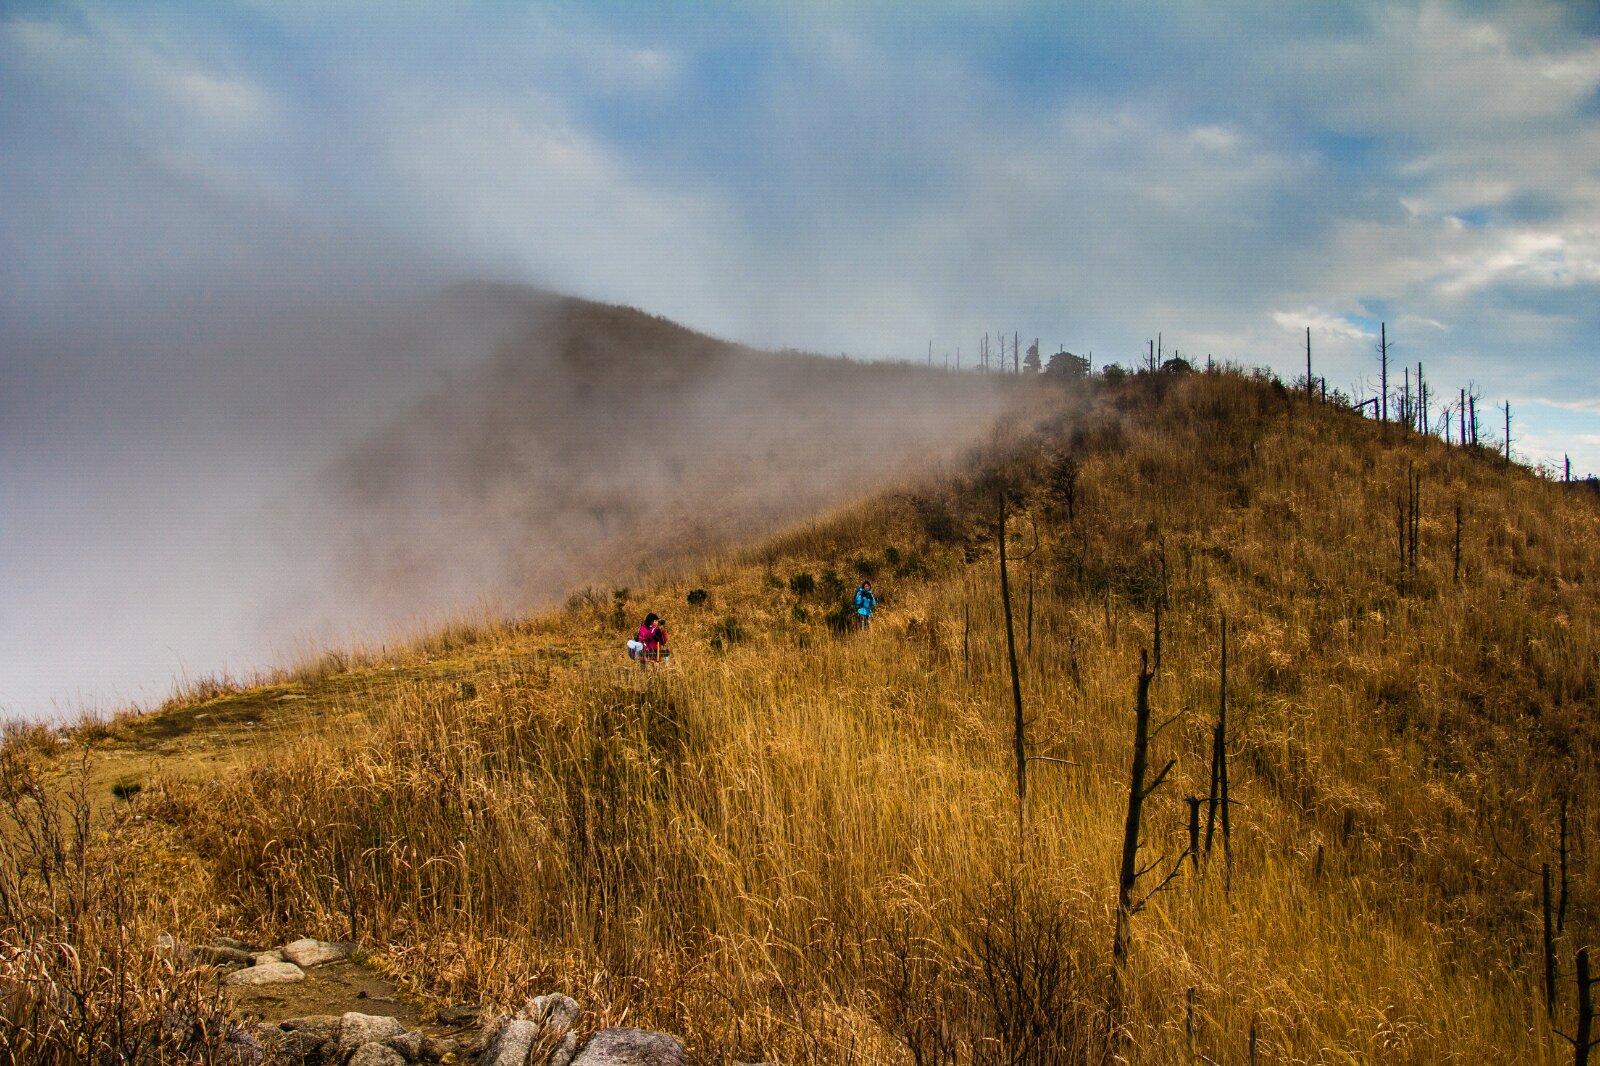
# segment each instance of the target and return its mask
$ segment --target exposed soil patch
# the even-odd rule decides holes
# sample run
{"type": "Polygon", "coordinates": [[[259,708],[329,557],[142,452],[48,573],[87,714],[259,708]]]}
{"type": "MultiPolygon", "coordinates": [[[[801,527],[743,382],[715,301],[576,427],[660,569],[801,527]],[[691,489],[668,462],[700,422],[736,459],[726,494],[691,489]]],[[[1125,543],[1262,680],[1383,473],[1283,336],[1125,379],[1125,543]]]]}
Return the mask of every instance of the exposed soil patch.
{"type": "Polygon", "coordinates": [[[424,1011],[419,1005],[401,997],[392,982],[355,961],[342,959],[307,969],[305,980],[286,984],[250,986],[225,986],[230,1000],[241,1016],[274,1025],[286,1019],[314,1015],[340,1015],[352,1011],[369,1015],[393,1017],[412,1030],[420,1030],[435,1035],[446,1035],[454,1030],[424,1021],[424,1011]]]}

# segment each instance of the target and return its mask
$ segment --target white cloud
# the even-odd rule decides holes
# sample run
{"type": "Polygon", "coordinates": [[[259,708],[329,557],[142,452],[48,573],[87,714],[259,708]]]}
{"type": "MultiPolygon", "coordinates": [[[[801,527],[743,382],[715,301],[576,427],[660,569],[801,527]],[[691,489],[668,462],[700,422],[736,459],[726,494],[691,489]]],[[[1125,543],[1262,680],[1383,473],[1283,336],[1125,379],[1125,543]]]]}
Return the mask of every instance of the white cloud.
{"type": "Polygon", "coordinates": [[[1298,312],[1272,312],[1271,318],[1279,327],[1294,332],[1302,332],[1309,327],[1315,334],[1350,339],[1371,339],[1377,335],[1340,314],[1313,309],[1298,312]]]}
{"type": "Polygon", "coordinates": [[[1240,136],[1237,131],[1218,125],[1207,125],[1193,128],[1189,132],[1189,139],[1195,144],[1208,150],[1220,152],[1231,151],[1240,144],[1240,136]]]}
{"type": "Polygon", "coordinates": [[[1600,283],[1600,246],[1593,234],[1580,230],[1566,234],[1547,230],[1513,229],[1504,231],[1492,231],[1464,251],[1448,254],[1444,258],[1436,282],[1438,292],[1445,297],[1458,297],[1490,286],[1514,282],[1566,287],[1582,284],[1600,283]]]}

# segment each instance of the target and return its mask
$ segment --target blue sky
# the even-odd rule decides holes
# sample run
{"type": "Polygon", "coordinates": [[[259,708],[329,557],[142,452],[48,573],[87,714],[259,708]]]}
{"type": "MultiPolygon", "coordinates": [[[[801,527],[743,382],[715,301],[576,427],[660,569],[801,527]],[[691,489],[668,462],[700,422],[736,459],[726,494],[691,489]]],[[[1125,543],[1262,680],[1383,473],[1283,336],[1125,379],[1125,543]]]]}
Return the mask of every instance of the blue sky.
{"type": "Polygon", "coordinates": [[[14,546],[43,529],[37,517],[66,497],[53,470],[76,469],[73,503],[92,511],[120,457],[142,455],[141,486],[195,461],[249,396],[333,419],[327,407],[298,404],[309,383],[368,381],[351,367],[255,344],[248,359],[206,354],[233,323],[318,299],[358,303],[474,276],[512,280],[634,305],[752,344],[889,357],[974,350],[983,334],[1002,330],[1130,364],[1159,330],[1168,348],[1300,372],[1305,326],[1332,387],[1371,395],[1378,323],[1387,322],[1396,363],[1424,363],[1441,396],[1473,383],[1487,405],[1512,401],[1517,454],[1600,472],[1600,20],[1590,4],[699,4],[31,3],[0,3],[0,415],[5,534],[14,546]]]}

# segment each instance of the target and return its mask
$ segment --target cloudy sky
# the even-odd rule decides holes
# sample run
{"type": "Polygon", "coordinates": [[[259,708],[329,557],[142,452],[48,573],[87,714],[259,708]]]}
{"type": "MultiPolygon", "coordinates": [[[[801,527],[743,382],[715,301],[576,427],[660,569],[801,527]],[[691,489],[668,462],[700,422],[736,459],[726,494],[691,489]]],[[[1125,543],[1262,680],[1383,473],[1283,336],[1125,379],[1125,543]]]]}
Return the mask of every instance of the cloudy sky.
{"type": "MultiPolygon", "coordinates": [[[[1159,330],[1167,348],[1299,371],[1305,326],[1331,387],[1371,395],[1377,331],[1386,321],[1397,363],[1423,362],[1442,397],[1471,382],[1489,405],[1511,400],[1519,455],[1600,469],[1600,20],[1590,4],[644,4],[6,3],[0,4],[0,504],[8,601],[0,611],[0,710],[29,703],[69,674],[93,691],[131,666],[92,669],[39,636],[113,614],[133,628],[159,603],[187,611],[147,552],[172,545],[175,527],[225,539],[271,479],[313,465],[324,448],[449,367],[437,344],[397,358],[424,323],[398,328],[383,314],[441,283],[482,276],[631,304],[738,341],[872,356],[972,353],[984,332],[1004,330],[1129,364],[1159,330]],[[376,325],[354,344],[350,315],[376,325]]],[[[159,670],[190,669],[175,643],[159,670]]]]}

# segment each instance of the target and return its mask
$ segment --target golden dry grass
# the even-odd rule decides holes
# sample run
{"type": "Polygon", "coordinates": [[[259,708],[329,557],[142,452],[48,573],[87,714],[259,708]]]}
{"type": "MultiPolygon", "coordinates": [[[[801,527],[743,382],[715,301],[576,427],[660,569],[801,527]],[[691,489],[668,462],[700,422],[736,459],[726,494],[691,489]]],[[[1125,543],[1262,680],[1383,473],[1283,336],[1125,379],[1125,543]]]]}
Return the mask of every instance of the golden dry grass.
{"type": "Polygon", "coordinates": [[[1554,860],[1556,804],[1569,796],[1573,833],[1561,1024],[1570,1027],[1572,951],[1592,938],[1596,899],[1596,575],[1600,573],[1600,508],[1591,494],[1291,396],[1264,380],[1218,373],[1141,380],[1060,401],[1058,411],[1001,432],[967,472],[855,506],[752,549],[661,569],[622,606],[600,593],[528,622],[444,631],[403,650],[322,665],[297,679],[323,702],[281,730],[269,764],[221,780],[148,789],[140,810],[182,839],[209,878],[169,919],[187,929],[359,936],[382,965],[424,996],[500,1000],[561,987],[586,1003],[591,1023],[625,1021],[679,1032],[707,1062],[1076,1062],[1113,1054],[1130,1062],[1244,1061],[1253,1031],[1262,1062],[1560,1062],[1571,1056],[1549,1032],[1539,987],[1538,880],[1520,867],[1554,860]],[[1231,873],[1219,849],[1136,915],[1123,1010],[1110,1011],[1111,943],[1139,651],[1152,645],[1152,607],[1165,595],[1162,668],[1151,691],[1158,721],[1180,715],[1154,746],[1176,769],[1146,807],[1147,889],[1187,845],[1185,797],[1207,792],[1223,613],[1230,624],[1231,873]],[[1032,762],[1020,857],[994,523],[994,489],[1003,483],[1014,501],[1011,556],[1030,753],[1075,763],[1032,762]],[[621,657],[625,630],[650,608],[671,615],[676,665],[643,673],[621,657]],[[836,633],[825,617],[865,571],[875,572],[885,605],[871,631],[836,633]],[[1399,567],[1395,509],[1410,463],[1422,473],[1421,566],[1399,567]],[[1072,520],[1052,483],[1064,454],[1078,464],[1072,520]],[[1453,581],[1454,507],[1463,503],[1462,578],[1453,581]]]}

